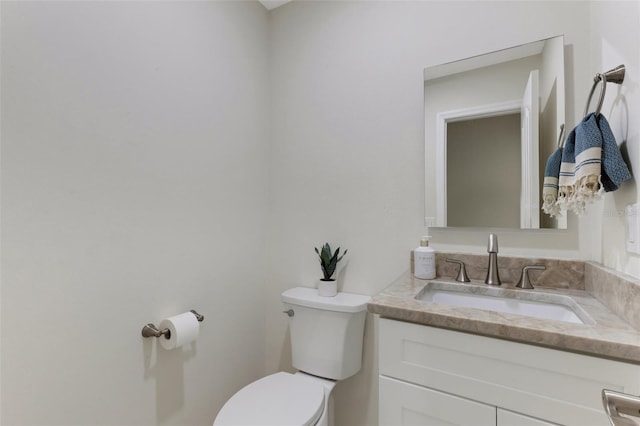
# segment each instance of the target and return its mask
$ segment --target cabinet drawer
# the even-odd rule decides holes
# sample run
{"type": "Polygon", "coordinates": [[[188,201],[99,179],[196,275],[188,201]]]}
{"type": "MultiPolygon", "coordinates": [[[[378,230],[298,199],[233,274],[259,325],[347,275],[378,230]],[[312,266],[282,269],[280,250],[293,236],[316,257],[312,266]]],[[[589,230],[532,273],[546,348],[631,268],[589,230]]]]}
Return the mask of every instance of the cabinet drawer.
{"type": "Polygon", "coordinates": [[[379,408],[379,426],[418,426],[431,425],[496,426],[496,408],[491,406],[393,379],[385,377],[380,377],[379,384],[380,403],[379,408]]]}
{"type": "Polygon", "coordinates": [[[640,395],[640,366],[630,364],[475,335],[387,319],[379,319],[379,364],[380,374],[453,394],[560,424],[581,426],[592,425],[607,425],[608,421],[601,404],[601,389],[606,388],[640,395]]]}

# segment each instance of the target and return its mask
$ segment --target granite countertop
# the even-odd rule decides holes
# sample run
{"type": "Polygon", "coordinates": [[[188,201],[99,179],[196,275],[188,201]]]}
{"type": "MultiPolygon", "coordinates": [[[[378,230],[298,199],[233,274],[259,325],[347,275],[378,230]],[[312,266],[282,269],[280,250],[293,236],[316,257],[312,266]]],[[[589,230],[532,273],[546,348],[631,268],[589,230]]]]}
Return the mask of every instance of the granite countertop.
{"type": "MultiPolygon", "coordinates": [[[[543,298],[552,295],[569,296],[577,306],[586,324],[580,324],[554,320],[540,319],[521,315],[509,314],[471,308],[465,308],[417,300],[416,297],[430,281],[463,286],[468,284],[458,283],[450,278],[439,278],[435,280],[424,280],[416,279],[408,272],[374,297],[368,305],[368,311],[386,318],[411,322],[435,327],[499,338],[629,362],[640,363],[640,330],[636,329],[589,292],[581,289],[537,287],[533,290],[517,290],[513,284],[504,283],[500,288],[521,292],[531,292],[543,298]]],[[[482,281],[473,280],[470,284],[487,287],[482,281]]]]}

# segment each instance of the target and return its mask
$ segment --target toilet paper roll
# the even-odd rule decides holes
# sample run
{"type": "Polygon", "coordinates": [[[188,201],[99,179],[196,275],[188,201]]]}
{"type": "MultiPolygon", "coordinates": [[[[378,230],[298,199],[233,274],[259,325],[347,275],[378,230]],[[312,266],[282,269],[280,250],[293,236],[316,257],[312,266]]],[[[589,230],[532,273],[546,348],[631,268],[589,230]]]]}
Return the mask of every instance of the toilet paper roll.
{"type": "Polygon", "coordinates": [[[159,324],[159,329],[162,330],[168,328],[170,332],[169,337],[163,336],[159,338],[162,347],[169,350],[182,346],[195,340],[199,334],[199,323],[195,315],[189,311],[181,314],[164,319],[159,324]]]}

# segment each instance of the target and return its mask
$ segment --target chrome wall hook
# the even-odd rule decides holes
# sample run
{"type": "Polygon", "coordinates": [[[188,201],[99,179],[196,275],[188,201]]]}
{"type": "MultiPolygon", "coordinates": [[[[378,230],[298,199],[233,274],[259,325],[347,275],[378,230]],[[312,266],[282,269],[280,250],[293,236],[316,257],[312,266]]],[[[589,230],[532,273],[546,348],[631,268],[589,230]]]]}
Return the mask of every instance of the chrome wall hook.
{"type": "Polygon", "coordinates": [[[607,83],[621,84],[624,80],[626,69],[624,65],[620,65],[612,69],[603,73],[597,73],[594,78],[594,82],[588,97],[588,99],[585,107],[584,116],[587,116],[590,103],[596,87],[599,82],[601,82],[601,88],[599,100],[595,112],[596,117],[600,114],[606,91],[606,87],[607,83]]]}
{"type": "MultiPolygon", "coordinates": [[[[154,337],[158,338],[162,336],[169,340],[171,334],[169,329],[167,328],[160,330],[152,323],[149,323],[143,326],[141,333],[144,338],[154,337]]],[[[194,310],[189,310],[196,318],[200,322],[204,321],[204,316],[200,314],[194,310]]]]}
{"type": "Polygon", "coordinates": [[[606,79],[606,82],[610,83],[621,84],[624,80],[626,70],[625,65],[620,65],[612,69],[601,74],[596,74],[593,80],[595,80],[602,76],[606,79]]]}

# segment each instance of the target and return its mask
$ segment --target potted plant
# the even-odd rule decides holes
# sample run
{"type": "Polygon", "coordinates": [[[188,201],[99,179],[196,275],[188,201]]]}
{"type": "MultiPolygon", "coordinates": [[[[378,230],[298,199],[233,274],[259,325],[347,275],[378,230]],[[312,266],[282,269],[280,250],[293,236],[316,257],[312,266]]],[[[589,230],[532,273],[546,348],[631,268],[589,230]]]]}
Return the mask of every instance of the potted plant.
{"type": "Polygon", "coordinates": [[[321,296],[331,297],[337,295],[337,281],[332,277],[335,272],[338,263],[346,254],[348,250],[345,249],[342,255],[340,255],[340,246],[332,253],[330,245],[326,242],[320,250],[315,246],[315,252],[318,254],[322,271],[324,276],[318,284],[318,294],[321,296]]]}

